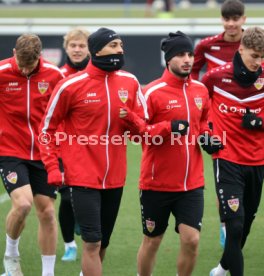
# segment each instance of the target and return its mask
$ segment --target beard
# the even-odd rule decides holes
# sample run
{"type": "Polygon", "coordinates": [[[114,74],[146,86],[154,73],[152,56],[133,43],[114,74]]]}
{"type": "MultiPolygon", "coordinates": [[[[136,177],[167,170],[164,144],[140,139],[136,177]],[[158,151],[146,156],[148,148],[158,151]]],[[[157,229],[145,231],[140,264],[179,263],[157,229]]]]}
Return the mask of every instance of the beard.
{"type": "Polygon", "coordinates": [[[172,73],[177,76],[181,78],[185,78],[187,77],[191,74],[191,70],[187,71],[189,72],[184,72],[179,70],[175,68],[171,68],[172,73]]]}

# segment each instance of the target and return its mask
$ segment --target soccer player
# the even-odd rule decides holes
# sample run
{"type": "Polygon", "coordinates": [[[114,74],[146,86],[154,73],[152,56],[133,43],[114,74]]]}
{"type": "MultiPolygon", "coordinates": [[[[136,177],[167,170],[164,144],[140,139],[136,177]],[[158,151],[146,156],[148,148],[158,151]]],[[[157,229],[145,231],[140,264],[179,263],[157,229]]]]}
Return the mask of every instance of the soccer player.
{"type": "MultiPolygon", "coordinates": [[[[64,37],[63,46],[67,55],[66,58],[66,63],[60,68],[64,75],[68,76],[82,70],[84,70],[88,63],[89,59],[88,41],[89,33],[86,29],[80,27],[76,27],[68,32],[64,37]]],[[[75,219],[70,197],[70,190],[69,186],[65,185],[58,189],[61,195],[61,199],[59,209],[59,220],[61,231],[65,246],[65,252],[62,258],[62,261],[75,261],[77,257],[77,245],[74,239],[74,232],[79,233],[79,227],[77,223],[75,223],[75,219]]],[[[63,127],[61,129],[63,132],[63,127]]]]}
{"type": "Polygon", "coordinates": [[[67,76],[78,72],[79,71],[84,70],[87,65],[89,60],[88,39],[90,33],[85,29],[80,27],[76,27],[68,32],[64,37],[63,47],[64,47],[66,54],[66,63],[60,68],[64,75],[67,76]]]}
{"type": "Polygon", "coordinates": [[[6,218],[6,247],[4,257],[4,262],[5,274],[19,276],[23,275],[20,265],[20,256],[18,247],[20,237],[25,226],[26,219],[34,203],[39,221],[38,243],[41,251],[42,265],[42,276],[50,276],[54,275],[54,269],[56,253],[57,229],[54,202],[57,193],[56,188],[47,184],[47,174],[40,157],[38,137],[38,128],[52,91],[58,81],[62,79],[63,75],[57,67],[46,61],[41,56],[42,44],[40,39],[37,35],[31,34],[23,34],[17,39],[15,47],[13,51],[14,56],[0,62],[0,85],[1,89],[0,106],[0,126],[1,130],[0,139],[0,171],[4,186],[11,199],[12,206],[6,218]]]}
{"type": "MultiPolygon", "coordinates": [[[[196,46],[194,54],[195,55],[194,64],[192,72],[192,77],[198,80],[201,73],[202,68],[206,65],[207,72],[214,68],[223,65],[227,62],[231,62],[235,53],[239,47],[241,38],[243,33],[242,27],[246,20],[245,11],[245,7],[243,3],[239,0],[225,0],[222,5],[221,8],[222,21],[224,29],[224,32],[220,34],[214,36],[208,37],[200,41],[200,43],[196,46]]],[[[226,235],[225,224],[221,222],[220,227],[220,244],[224,249],[226,235]]],[[[219,204],[217,201],[217,207],[219,204]]]]}
{"type": "Polygon", "coordinates": [[[238,48],[240,43],[241,37],[243,32],[242,25],[246,22],[245,9],[244,4],[239,0],[225,0],[221,7],[222,24],[224,28],[224,32],[220,34],[213,36],[207,37],[203,39],[199,42],[195,48],[194,57],[194,64],[192,72],[192,77],[195,79],[199,79],[199,75],[201,72],[202,68],[206,65],[208,71],[217,66],[223,65],[227,62],[232,61],[234,54],[238,48]]]}
{"type": "Polygon", "coordinates": [[[219,265],[210,272],[210,276],[226,276],[228,270],[232,276],[242,276],[244,273],[244,263],[242,250],[248,236],[260,202],[264,175],[264,129],[263,125],[264,115],[264,73],[261,64],[264,59],[264,29],[257,27],[251,27],[244,31],[238,51],[235,54],[233,61],[223,66],[216,68],[204,75],[202,81],[207,87],[209,91],[211,99],[211,117],[213,125],[213,134],[222,135],[225,131],[226,141],[224,149],[213,155],[216,193],[219,201],[219,206],[221,221],[225,222],[226,228],[226,244],[219,265]]]}
{"type": "MultiPolygon", "coordinates": [[[[198,253],[198,246],[202,222],[204,202],[203,190],[204,188],[203,161],[198,139],[204,139],[210,131],[207,124],[207,119],[209,104],[209,96],[206,87],[198,81],[194,81],[190,76],[194,60],[193,44],[190,38],[180,31],[173,33],[169,33],[168,37],[162,41],[161,48],[165,54],[166,68],[162,76],[149,84],[143,89],[148,109],[149,119],[146,125],[141,126],[130,111],[126,116],[120,111],[120,116],[137,126],[141,134],[148,133],[152,138],[158,135],[162,138],[162,143],[156,144],[152,142],[143,140],[143,151],[139,184],[143,234],[143,239],[138,252],[137,260],[139,276],[148,276],[152,275],[157,252],[168,225],[168,222],[171,212],[175,218],[175,231],[180,235],[180,249],[177,264],[178,275],[192,275],[198,253]]],[[[219,150],[222,145],[213,146],[210,141],[207,144],[207,148],[219,150]]]]}
{"type": "Polygon", "coordinates": [[[135,76],[125,71],[120,70],[124,64],[124,56],[123,43],[119,35],[111,29],[101,28],[89,36],[88,43],[91,58],[85,70],[69,77],[57,85],[49,102],[41,127],[42,133],[47,137],[51,137],[51,144],[42,147],[42,158],[48,171],[48,180],[49,184],[61,185],[62,181],[62,175],[60,171],[54,144],[57,138],[53,136],[58,125],[64,120],[66,137],[62,136],[64,141],[61,146],[61,151],[65,172],[65,183],[70,186],[71,196],[76,221],[80,226],[81,236],[83,241],[82,262],[82,271],[84,276],[102,276],[102,263],[116,221],[126,177],[126,144],[124,140],[125,132],[128,128],[127,124],[119,118],[119,107],[125,105],[139,114],[145,112],[145,116],[147,116],[146,110],[144,111],[144,98],[141,92],[139,84],[135,76]]]}

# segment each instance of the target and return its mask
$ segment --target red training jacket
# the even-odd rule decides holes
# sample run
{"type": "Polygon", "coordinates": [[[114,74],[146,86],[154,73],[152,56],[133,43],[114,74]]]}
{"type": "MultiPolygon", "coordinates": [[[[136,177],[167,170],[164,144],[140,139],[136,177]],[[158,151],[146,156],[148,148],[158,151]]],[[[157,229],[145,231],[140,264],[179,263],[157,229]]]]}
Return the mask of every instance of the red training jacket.
{"type": "MultiPolygon", "coordinates": [[[[177,192],[190,190],[204,186],[203,162],[200,147],[196,140],[198,136],[208,130],[207,120],[209,105],[209,98],[207,89],[203,84],[190,78],[184,81],[180,80],[166,69],[161,78],[154,81],[147,85],[144,89],[144,94],[147,104],[149,116],[149,124],[157,128],[162,127],[162,122],[169,122],[173,120],[187,120],[190,125],[188,129],[187,135],[178,138],[173,134],[171,134],[171,129],[167,127],[168,136],[164,137],[163,143],[159,144],[159,140],[153,143],[143,143],[143,154],[142,158],[139,188],[143,190],[168,191],[172,191],[177,192]]],[[[156,131],[157,133],[162,131],[156,131]]]]}
{"type": "Polygon", "coordinates": [[[0,61],[0,152],[1,156],[10,156],[30,160],[40,160],[38,136],[38,128],[50,97],[53,89],[59,80],[60,80],[64,77],[59,68],[46,61],[41,58],[38,66],[30,77],[22,76],[16,62],[15,57],[13,57],[0,61]]]}
{"type": "Polygon", "coordinates": [[[264,165],[264,133],[263,128],[258,130],[249,130],[242,127],[242,117],[246,111],[246,108],[249,107],[251,112],[253,112],[264,120],[264,71],[259,77],[254,84],[248,87],[243,87],[234,79],[233,72],[233,63],[227,63],[227,65],[216,68],[204,75],[202,81],[207,87],[210,93],[211,101],[210,119],[213,123],[213,133],[222,137],[223,135],[226,137],[224,143],[224,149],[213,155],[214,159],[219,158],[239,164],[255,166],[256,165],[264,165]]]}
{"type": "Polygon", "coordinates": [[[98,189],[105,189],[121,187],[125,184],[126,172],[126,144],[124,140],[125,131],[129,128],[119,116],[120,107],[127,106],[137,113],[144,112],[147,117],[146,105],[138,82],[135,76],[127,72],[120,70],[112,72],[108,72],[101,70],[93,65],[90,60],[85,70],[70,76],[59,83],[56,87],[50,100],[44,117],[41,126],[41,131],[45,134],[52,138],[51,143],[47,146],[41,146],[42,159],[48,172],[59,167],[55,147],[55,139],[54,135],[57,127],[64,119],[65,127],[65,133],[61,135],[61,140],[65,140],[61,143],[61,155],[65,171],[65,183],[74,186],[83,186],[98,189]]]}

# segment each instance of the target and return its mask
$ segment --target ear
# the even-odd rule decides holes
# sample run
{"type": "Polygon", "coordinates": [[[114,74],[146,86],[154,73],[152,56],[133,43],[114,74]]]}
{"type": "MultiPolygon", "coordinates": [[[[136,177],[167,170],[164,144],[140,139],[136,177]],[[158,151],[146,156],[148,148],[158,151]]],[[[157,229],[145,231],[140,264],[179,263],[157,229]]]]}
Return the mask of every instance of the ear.
{"type": "Polygon", "coordinates": [[[13,53],[14,57],[16,54],[16,50],[17,49],[13,48],[13,53]]]}
{"type": "Polygon", "coordinates": [[[240,54],[241,55],[244,49],[243,45],[241,43],[238,49],[238,51],[240,54]]]}

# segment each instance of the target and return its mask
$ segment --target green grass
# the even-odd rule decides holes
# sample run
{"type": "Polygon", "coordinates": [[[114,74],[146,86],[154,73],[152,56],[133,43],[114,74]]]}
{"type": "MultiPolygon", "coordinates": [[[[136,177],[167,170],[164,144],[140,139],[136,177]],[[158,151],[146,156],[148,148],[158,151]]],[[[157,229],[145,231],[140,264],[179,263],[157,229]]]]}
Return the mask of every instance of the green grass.
{"type": "MultiPolygon", "coordinates": [[[[130,18],[144,18],[145,14],[145,10],[144,7],[140,8],[134,8],[132,7],[128,10],[121,6],[120,8],[112,9],[105,9],[103,6],[100,10],[96,9],[92,9],[88,4],[80,7],[77,4],[75,7],[71,5],[70,7],[64,6],[63,9],[61,7],[55,6],[46,7],[46,6],[40,8],[34,5],[30,7],[19,7],[1,6],[0,13],[0,18],[6,18],[10,17],[19,18],[111,18],[119,18],[123,17],[130,18]]],[[[191,18],[195,17],[218,18],[220,17],[220,13],[219,9],[206,9],[201,7],[199,8],[183,9],[179,9],[175,8],[173,12],[173,18],[191,18]]],[[[253,7],[246,7],[246,11],[247,17],[263,17],[264,5],[263,6],[253,7]]]]}
{"type": "MultiPolygon", "coordinates": [[[[141,151],[139,146],[130,145],[128,152],[128,171],[127,182],[122,200],[120,211],[111,241],[103,266],[104,276],[136,276],[136,254],[141,241],[142,235],[137,183],[138,183],[140,157],[141,151]]],[[[199,255],[193,276],[203,276],[208,275],[210,269],[216,265],[221,255],[222,251],[219,244],[219,220],[216,208],[216,198],[214,189],[212,167],[212,162],[210,157],[205,154],[205,175],[206,179],[205,200],[205,211],[199,251],[199,255]]],[[[264,275],[263,260],[263,254],[264,238],[263,234],[264,228],[263,205],[262,203],[247,243],[244,249],[245,265],[245,276],[255,276],[264,275]]],[[[37,222],[35,212],[33,209],[28,218],[26,227],[23,233],[20,244],[20,250],[22,257],[22,265],[25,276],[32,276],[41,275],[41,265],[39,252],[37,244],[37,222]]],[[[178,236],[174,231],[174,221],[171,216],[170,223],[159,251],[154,273],[155,276],[172,276],[176,274],[175,262],[179,244],[178,236]]],[[[77,276],[80,270],[80,257],[75,263],[63,263],[60,259],[64,250],[63,242],[59,234],[59,241],[57,251],[56,276],[68,276],[73,275],[77,276]]],[[[4,224],[5,217],[10,207],[10,201],[0,205],[1,211],[0,228],[1,232],[0,239],[0,259],[4,258],[3,257],[5,245],[4,224]]],[[[81,243],[79,237],[76,238],[79,246],[79,257],[80,255],[81,243]]],[[[3,269],[2,264],[0,261],[0,273],[3,269]]],[[[59,197],[56,203],[59,204],[59,197]]]]}

